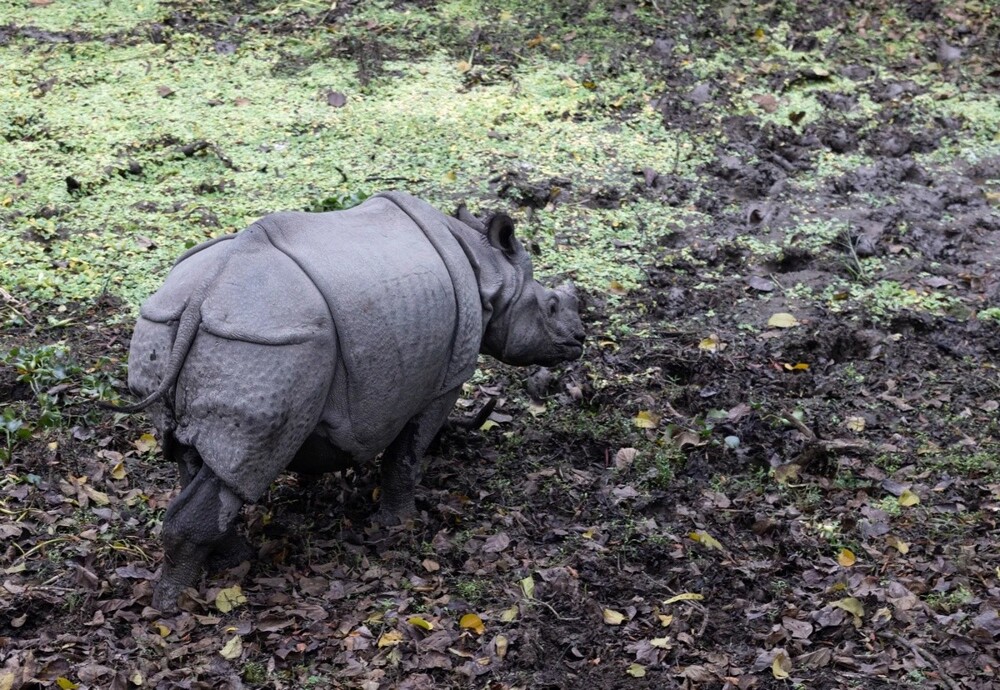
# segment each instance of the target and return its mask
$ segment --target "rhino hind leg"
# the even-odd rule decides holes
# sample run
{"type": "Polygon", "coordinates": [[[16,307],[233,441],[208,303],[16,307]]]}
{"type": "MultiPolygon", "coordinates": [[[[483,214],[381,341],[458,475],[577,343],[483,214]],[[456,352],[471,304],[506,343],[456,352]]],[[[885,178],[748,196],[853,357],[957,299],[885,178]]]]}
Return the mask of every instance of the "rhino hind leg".
{"type": "Polygon", "coordinates": [[[171,611],[176,608],[177,598],[184,589],[195,585],[209,559],[215,553],[225,554],[237,547],[226,544],[235,535],[235,522],[244,501],[228,488],[207,465],[202,464],[197,473],[169,506],[164,522],[162,536],[165,553],[165,559],[160,579],[154,591],[153,606],[162,611],[171,611]]]}
{"type": "Polygon", "coordinates": [[[381,461],[381,491],[380,506],[374,520],[383,525],[399,524],[415,512],[415,488],[420,476],[423,456],[445,421],[459,395],[459,391],[455,390],[438,398],[422,412],[407,422],[403,429],[384,452],[381,461]]]}

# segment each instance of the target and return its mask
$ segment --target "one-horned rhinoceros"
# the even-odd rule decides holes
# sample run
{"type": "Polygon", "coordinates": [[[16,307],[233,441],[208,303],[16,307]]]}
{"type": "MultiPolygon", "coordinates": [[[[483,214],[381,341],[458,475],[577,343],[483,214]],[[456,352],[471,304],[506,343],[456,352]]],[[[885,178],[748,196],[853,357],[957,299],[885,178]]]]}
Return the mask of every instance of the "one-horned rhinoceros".
{"type": "Polygon", "coordinates": [[[414,510],[414,490],[422,457],[475,368],[480,351],[514,365],[551,365],[580,357],[584,334],[572,285],[549,290],[533,279],[530,257],[515,237],[510,218],[497,214],[485,225],[466,213],[457,220],[404,193],[383,193],[352,209],[327,213],[278,213],[264,217],[241,232],[204,243],[181,255],[161,288],[143,304],[130,346],[128,386],[142,401],[120,410],[131,413],[149,406],[167,457],[178,463],[183,489],[167,510],[162,533],[166,559],[152,602],[159,610],[175,608],[178,593],[196,582],[204,565],[232,565],[249,554],[248,544],[236,532],[235,520],[244,502],[256,502],[282,470],[327,471],[382,456],[380,521],[396,522],[414,510]]]}

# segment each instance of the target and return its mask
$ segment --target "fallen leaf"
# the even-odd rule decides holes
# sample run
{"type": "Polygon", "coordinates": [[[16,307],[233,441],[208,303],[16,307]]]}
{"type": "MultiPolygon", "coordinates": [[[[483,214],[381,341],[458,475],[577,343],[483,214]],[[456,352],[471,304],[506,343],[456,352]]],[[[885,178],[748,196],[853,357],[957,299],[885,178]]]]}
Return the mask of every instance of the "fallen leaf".
{"type": "Polygon", "coordinates": [[[920,504],[920,497],[909,489],[905,489],[900,495],[898,499],[899,506],[910,507],[920,504]]]}
{"type": "Polygon", "coordinates": [[[222,657],[228,660],[232,660],[241,657],[243,649],[241,637],[238,635],[234,635],[222,648],[219,653],[222,657]]]}
{"type": "Polygon", "coordinates": [[[125,467],[123,462],[118,462],[112,469],[110,474],[112,478],[116,480],[120,480],[124,479],[127,475],[127,471],[125,467]]]}
{"type": "Polygon", "coordinates": [[[626,295],[628,291],[620,282],[616,280],[612,280],[608,286],[608,291],[613,294],[621,296],[622,295],[626,295]]]}
{"type": "Polygon", "coordinates": [[[614,461],[616,469],[623,470],[631,466],[637,456],[638,452],[635,448],[628,447],[630,448],[622,448],[617,451],[615,455],[614,461]]]}
{"type": "Polygon", "coordinates": [[[669,649],[671,646],[669,637],[662,637],[660,638],[652,638],[650,641],[650,646],[661,649],[669,649]]]}
{"type": "Polygon", "coordinates": [[[216,595],[215,600],[215,605],[218,610],[223,613],[227,613],[240,606],[247,603],[247,597],[243,594],[240,585],[234,585],[233,587],[221,589],[216,595]]]}
{"type": "Polygon", "coordinates": [[[704,599],[703,595],[699,593],[688,592],[686,593],[679,594],[663,602],[663,605],[667,605],[681,601],[700,601],[704,599]]]}
{"type": "Polygon", "coordinates": [[[856,556],[850,549],[842,548],[837,556],[837,560],[840,565],[844,567],[850,567],[854,565],[856,561],[856,556]]]}
{"type": "Polygon", "coordinates": [[[773,676],[777,679],[782,680],[788,678],[792,667],[790,658],[788,656],[784,651],[779,651],[775,656],[771,667],[773,676]]]}
{"type": "Polygon", "coordinates": [[[771,113],[775,112],[778,106],[778,102],[776,97],[770,94],[758,94],[751,97],[751,99],[767,113],[771,113]]]}
{"type": "Polygon", "coordinates": [[[434,629],[434,624],[421,617],[417,616],[413,616],[407,619],[408,623],[414,626],[428,631],[434,629]]]}
{"type": "Polygon", "coordinates": [[[800,325],[798,321],[791,313],[774,313],[769,319],[767,325],[776,328],[791,328],[800,325]]]}
{"type": "Polygon", "coordinates": [[[699,530],[688,534],[689,538],[702,544],[708,548],[718,550],[723,550],[723,546],[720,542],[703,530],[699,530]]]}
{"type": "Polygon", "coordinates": [[[427,572],[436,572],[440,570],[440,564],[433,560],[429,559],[425,559],[422,563],[422,565],[427,572]]]}
{"type": "Polygon", "coordinates": [[[609,625],[620,625],[624,622],[625,618],[624,614],[605,607],[603,610],[603,618],[605,623],[609,625]]]}
{"type": "Polygon", "coordinates": [[[634,425],[639,428],[650,429],[656,429],[660,421],[660,416],[648,410],[641,410],[633,420],[634,425]]]}
{"type": "Polygon", "coordinates": [[[908,553],[909,549],[908,543],[892,535],[888,535],[885,540],[889,546],[896,549],[899,553],[904,555],[908,553]]]}
{"type": "Polygon", "coordinates": [[[0,672],[0,690],[12,690],[13,686],[14,678],[14,674],[8,671],[6,672],[0,672]]]}
{"type": "Polygon", "coordinates": [[[862,619],[864,615],[864,609],[863,604],[857,599],[852,597],[848,597],[836,601],[829,604],[833,607],[842,609],[850,613],[854,616],[854,623],[855,627],[860,627],[862,619]]]}
{"type": "Polygon", "coordinates": [[[636,663],[631,663],[626,672],[631,676],[637,678],[641,678],[646,676],[646,668],[640,664],[636,663]]]}
{"type": "Polygon", "coordinates": [[[658,614],[658,619],[660,622],[662,627],[668,627],[672,622],[675,616],[671,615],[658,614]]]}
{"type": "Polygon", "coordinates": [[[535,584],[532,576],[529,575],[521,580],[519,584],[525,597],[532,600],[535,590],[535,584]]]}
{"type": "Polygon", "coordinates": [[[456,63],[456,68],[459,73],[466,73],[471,69],[472,65],[467,61],[463,60],[456,63]]]}
{"type": "Polygon", "coordinates": [[[504,658],[507,652],[509,641],[504,635],[497,635],[494,640],[494,644],[497,656],[502,659],[504,658]]]}
{"type": "Polygon", "coordinates": [[[845,426],[851,431],[858,433],[864,431],[866,422],[864,417],[856,416],[851,416],[846,419],[845,426]]]}
{"type": "Polygon", "coordinates": [[[145,433],[140,436],[140,438],[133,442],[134,447],[141,453],[149,453],[157,449],[157,442],[155,437],[149,433],[145,433]]]}
{"type": "Polygon", "coordinates": [[[398,645],[403,639],[402,633],[396,630],[389,630],[380,636],[377,642],[377,647],[381,648],[398,645]]]}
{"type": "Polygon", "coordinates": [[[717,334],[711,334],[700,341],[698,347],[701,350],[711,352],[720,352],[727,348],[727,344],[722,342],[717,334]]]}
{"type": "Polygon", "coordinates": [[[460,628],[473,630],[475,632],[479,635],[485,634],[485,627],[481,618],[476,613],[469,613],[462,616],[459,623],[460,628]]]}
{"type": "Polygon", "coordinates": [[[512,622],[517,619],[519,612],[517,605],[513,605],[506,609],[500,614],[500,618],[501,622],[507,623],[512,622]]]}
{"type": "Polygon", "coordinates": [[[485,553],[499,553],[506,549],[510,544],[510,537],[505,533],[502,532],[491,536],[486,540],[481,550],[485,553]]]}
{"type": "Polygon", "coordinates": [[[171,632],[171,629],[162,623],[158,622],[153,625],[157,632],[162,638],[166,638],[171,632]]]}
{"type": "Polygon", "coordinates": [[[57,685],[63,690],[74,690],[79,687],[76,683],[64,677],[60,676],[56,680],[57,685]]]}

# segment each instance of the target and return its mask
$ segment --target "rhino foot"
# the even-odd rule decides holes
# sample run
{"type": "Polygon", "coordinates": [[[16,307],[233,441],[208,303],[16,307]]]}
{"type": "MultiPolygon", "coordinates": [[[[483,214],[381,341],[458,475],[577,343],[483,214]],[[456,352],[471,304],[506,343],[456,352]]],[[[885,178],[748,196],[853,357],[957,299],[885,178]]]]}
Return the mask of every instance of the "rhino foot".
{"type": "Polygon", "coordinates": [[[202,465],[197,474],[169,506],[164,522],[162,535],[165,552],[165,560],[160,579],[155,588],[153,599],[153,606],[162,611],[174,611],[177,607],[177,598],[183,590],[196,584],[206,564],[215,552],[226,558],[242,557],[241,539],[232,526],[244,502],[218,478],[207,465],[202,465]]]}

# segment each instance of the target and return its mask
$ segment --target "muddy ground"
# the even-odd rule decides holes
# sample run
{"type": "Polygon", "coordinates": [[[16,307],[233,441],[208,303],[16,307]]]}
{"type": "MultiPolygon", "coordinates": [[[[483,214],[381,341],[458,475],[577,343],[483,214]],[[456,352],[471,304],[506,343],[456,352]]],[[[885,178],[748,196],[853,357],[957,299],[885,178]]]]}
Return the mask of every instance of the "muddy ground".
{"type": "MultiPolygon", "coordinates": [[[[131,327],[113,290],[95,299],[56,306],[5,285],[0,389],[8,451],[0,472],[0,690],[43,688],[770,688],[1000,688],[1000,551],[998,547],[1000,359],[1000,155],[996,117],[949,107],[971,96],[997,104],[1000,19],[991,3],[816,3],[615,3],[604,18],[635,37],[602,64],[640,62],[659,91],[652,103],[666,131],[686,133],[708,162],[671,169],[635,168],[631,182],[559,179],[525,170],[492,170],[478,191],[450,195],[514,214],[524,227],[559,205],[614,210],[651,202],[677,209],[687,221],[643,228],[642,242],[622,243],[622,264],[638,259],[640,282],[585,289],[584,319],[592,336],[582,360],[550,371],[520,370],[486,362],[456,414],[469,416],[490,398],[499,406],[481,431],[445,430],[428,461],[412,525],[388,530],[371,526],[378,476],[374,466],[320,478],[284,475],[261,504],[246,508],[246,529],[260,556],[234,571],[209,574],[172,617],[150,608],[151,586],[163,557],[157,536],[165,507],[177,491],[175,469],[160,462],[148,419],[95,413],[92,401],[120,385],[131,327]],[[757,51],[767,40],[816,61],[806,70],[779,51],[757,51]],[[694,59],[744,55],[713,71],[688,69],[694,59]],[[816,114],[795,110],[796,91],[804,88],[822,106],[816,114]],[[64,354],[38,348],[62,342],[64,354]]],[[[328,11],[293,5],[223,3],[229,24],[202,18],[200,4],[181,2],[138,30],[101,36],[100,41],[161,41],[165,31],[209,34],[223,52],[257,30],[280,36],[352,22],[353,3],[334,3],[328,11]]],[[[489,10],[480,23],[443,33],[443,49],[468,58],[470,41],[491,47],[469,71],[467,88],[512,77],[534,36],[566,38],[594,4],[567,2],[554,19],[529,14],[512,30],[489,10]]],[[[34,51],[95,36],[58,35],[23,24],[0,27],[0,43],[34,51]]],[[[373,74],[393,56],[374,38],[335,46],[373,74]]],[[[627,122],[630,111],[596,99],[590,117],[627,122]]]]}

